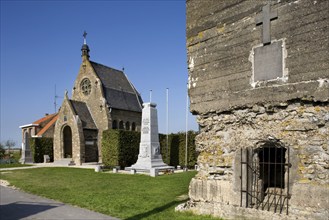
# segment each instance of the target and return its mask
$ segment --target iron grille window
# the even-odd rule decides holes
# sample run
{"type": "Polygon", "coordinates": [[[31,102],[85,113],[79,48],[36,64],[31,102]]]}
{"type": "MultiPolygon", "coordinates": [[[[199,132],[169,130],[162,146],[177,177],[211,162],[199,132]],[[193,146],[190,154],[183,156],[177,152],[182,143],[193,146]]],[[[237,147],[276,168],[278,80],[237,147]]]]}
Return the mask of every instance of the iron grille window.
{"type": "Polygon", "coordinates": [[[259,148],[253,149],[241,149],[241,201],[240,203],[241,207],[252,208],[263,210],[272,211],[275,213],[284,213],[288,214],[289,201],[290,197],[289,190],[289,170],[291,166],[289,158],[289,148],[286,148],[277,142],[268,142],[263,143],[259,148]]]}

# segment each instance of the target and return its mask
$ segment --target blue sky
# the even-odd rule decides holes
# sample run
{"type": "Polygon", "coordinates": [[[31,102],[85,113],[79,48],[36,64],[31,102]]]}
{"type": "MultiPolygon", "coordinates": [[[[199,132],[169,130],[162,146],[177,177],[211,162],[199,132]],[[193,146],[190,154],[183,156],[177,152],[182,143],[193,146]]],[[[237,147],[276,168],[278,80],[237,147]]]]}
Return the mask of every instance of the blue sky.
{"type": "MultiPolygon", "coordinates": [[[[81,47],[83,43],[82,31],[87,30],[87,43],[90,49],[90,60],[118,69],[125,68],[125,72],[130,80],[141,94],[144,102],[149,102],[149,91],[152,90],[152,101],[158,104],[159,132],[166,133],[166,88],[169,88],[169,132],[185,131],[187,67],[186,40],[185,31],[186,24],[185,11],[185,0],[161,1],[57,1],[1,1],[1,127],[0,142],[11,139],[19,146],[21,141],[20,125],[29,124],[47,114],[55,112],[54,105],[55,84],[57,91],[57,95],[62,97],[66,88],[70,94],[81,63],[81,47]]],[[[192,130],[197,130],[197,124],[194,116],[189,113],[188,128],[192,130]]],[[[60,97],[57,101],[59,107],[63,101],[60,97]]]]}

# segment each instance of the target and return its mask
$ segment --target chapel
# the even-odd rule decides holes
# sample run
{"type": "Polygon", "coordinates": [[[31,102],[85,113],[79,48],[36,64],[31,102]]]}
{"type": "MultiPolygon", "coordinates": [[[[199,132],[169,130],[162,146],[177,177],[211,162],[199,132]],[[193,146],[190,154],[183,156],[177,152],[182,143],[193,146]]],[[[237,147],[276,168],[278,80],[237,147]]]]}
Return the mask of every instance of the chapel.
{"type": "Polygon", "coordinates": [[[142,100],[141,96],[129,80],[124,72],[92,61],[89,58],[90,49],[86,43],[86,32],[84,35],[84,43],[81,48],[82,54],[82,61],[79,72],[73,86],[71,99],[66,91],[63,102],[58,114],[58,118],[55,125],[54,134],[54,162],[59,161],[66,163],[80,165],[86,162],[102,162],[101,152],[102,134],[104,130],[111,129],[121,129],[135,131],[139,131],[141,126],[142,100]]]}
{"type": "Polygon", "coordinates": [[[82,62],[72,90],[72,97],[69,97],[68,92],[65,92],[64,99],[58,113],[43,118],[32,124],[21,126],[23,136],[22,149],[26,149],[29,151],[27,156],[32,160],[28,142],[28,138],[42,138],[43,136],[53,138],[53,149],[54,163],[66,165],[78,165],[89,162],[102,162],[101,147],[103,131],[110,129],[120,129],[130,131],[140,131],[141,126],[142,108],[142,100],[141,96],[123,71],[112,68],[95,62],[90,60],[89,47],[86,43],[86,33],[84,33],[84,42],[81,49],[82,55],[82,62]]]}

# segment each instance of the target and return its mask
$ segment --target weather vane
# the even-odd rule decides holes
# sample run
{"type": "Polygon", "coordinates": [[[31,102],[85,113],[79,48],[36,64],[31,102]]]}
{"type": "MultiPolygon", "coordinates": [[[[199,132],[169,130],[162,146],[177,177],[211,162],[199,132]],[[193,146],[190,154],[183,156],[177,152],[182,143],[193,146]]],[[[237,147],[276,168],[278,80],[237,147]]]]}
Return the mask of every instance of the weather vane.
{"type": "Polygon", "coordinates": [[[84,44],[86,44],[86,40],[87,32],[85,30],[83,34],[84,40],[84,44]]]}

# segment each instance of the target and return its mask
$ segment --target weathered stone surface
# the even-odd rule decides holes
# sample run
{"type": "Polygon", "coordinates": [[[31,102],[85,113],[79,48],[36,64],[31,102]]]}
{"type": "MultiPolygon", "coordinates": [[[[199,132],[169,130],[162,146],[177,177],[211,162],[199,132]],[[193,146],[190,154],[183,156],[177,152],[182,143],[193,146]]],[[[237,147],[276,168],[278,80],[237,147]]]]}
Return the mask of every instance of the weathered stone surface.
{"type": "Polygon", "coordinates": [[[187,0],[187,44],[189,79],[190,111],[198,115],[197,120],[201,130],[196,139],[196,146],[199,153],[198,162],[199,172],[191,182],[189,193],[191,200],[179,208],[192,210],[197,213],[211,214],[229,219],[329,219],[329,90],[329,2],[325,0],[310,1],[306,0],[255,1],[247,0],[220,1],[214,0],[187,0]],[[274,213],[270,206],[265,212],[256,208],[258,202],[270,197],[270,193],[279,188],[281,195],[288,195],[289,207],[280,214],[274,213]],[[270,30],[266,30],[267,41],[262,39],[263,24],[257,26],[263,6],[270,3],[268,17],[278,17],[270,22],[270,30]],[[254,202],[247,197],[253,183],[261,187],[254,202]],[[265,161],[264,151],[271,152],[274,148],[276,156],[268,154],[268,158],[272,157],[275,165],[268,159],[268,165],[261,164],[261,160],[265,161]],[[283,161],[279,172],[271,173],[270,168],[276,169],[278,157],[283,161]],[[282,48],[266,50],[276,44],[282,48]],[[280,180],[271,179],[271,176],[278,176],[280,180]],[[277,57],[272,54],[276,51],[281,55],[277,57]],[[265,53],[260,56],[259,50],[265,53]],[[276,155],[278,149],[281,156],[276,155]]]}
{"type": "Polygon", "coordinates": [[[328,16],[329,5],[327,1],[309,1],[305,0],[272,2],[271,9],[278,11],[278,19],[271,22],[271,33],[273,41],[278,40],[283,40],[285,46],[284,57],[284,78],[273,82],[265,81],[257,81],[252,84],[252,63],[250,59],[252,48],[262,43],[261,32],[263,26],[256,26],[255,20],[262,7],[267,1],[238,0],[234,1],[216,1],[208,0],[202,1],[188,0],[187,5],[187,44],[189,65],[189,91],[191,103],[191,111],[200,114],[204,114],[210,111],[224,111],[263,102],[269,102],[278,103],[297,98],[305,98],[316,101],[327,101],[329,96],[329,47],[328,16]]]}
{"type": "Polygon", "coordinates": [[[329,204],[327,199],[329,195],[329,148],[329,104],[319,105],[315,103],[305,103],[297,102],[278,106],[272,106],[270,114],[265,111],[266,107],[262,105],[255,105],[250,108],[241,109],[219,114],[213,113],[198,117],[198,122],[201,126],[201,132],[196,139],[197,149],[200,153],[198,160],[199,172],[190,184],[190,194],[191,202],[197,205],[191,209],[204,214],[209,213],[234,219],[239,213],[247,219],[266,219],[270,218],[281,219],[308,218],[327,219],[329,204]],[[269,137],[277,138],[290,149],[290,161],[292,165],[290,172],[290,182],[291,196],[289,212],[289,216],[277,215],[273,213],[260,214],[251,210],[245,211],[241,208],[236,208],[240,203],[240,177],[241,173],[240,166],[241,158],[240,149],[255,148],[258,142],[269,137]],[[209,206],[213,208],[204,208],[209,206]]]}

